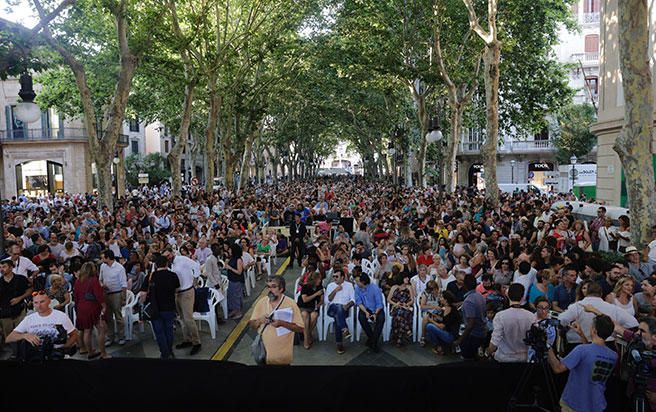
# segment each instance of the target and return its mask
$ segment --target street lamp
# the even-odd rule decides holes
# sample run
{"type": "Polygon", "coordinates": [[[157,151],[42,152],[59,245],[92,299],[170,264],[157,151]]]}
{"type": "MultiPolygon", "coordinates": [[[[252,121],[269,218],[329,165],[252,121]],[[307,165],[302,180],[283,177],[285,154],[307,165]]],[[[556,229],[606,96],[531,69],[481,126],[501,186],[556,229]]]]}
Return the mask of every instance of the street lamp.
{"type": "Polygon", "coordinates": [[[574,188],[576,176],[576,171],[575,166],[578,160],[575,154],[570,157],[570,162],[572,166],[571,174],[572,182],[572,193],[574,193],[574,188]]]}
{"type": "Polygon", "coordinates": [[[513,158],[510,162],[511,166],[511,183],[514,184],[514,169],[516,161],[513,158]]]}
{"type": "Polygon", "coordinates": [[[38,106],[34,101],[36,94],[33,89],[32,77],[27,73],[23,73],[20,77],[20,82],[21,88],[18,94],[22,101],[18,103],[15,109],[15,115],[17,119],[26,124],[36,121],[41,117],[41,112],[38,106]]]}

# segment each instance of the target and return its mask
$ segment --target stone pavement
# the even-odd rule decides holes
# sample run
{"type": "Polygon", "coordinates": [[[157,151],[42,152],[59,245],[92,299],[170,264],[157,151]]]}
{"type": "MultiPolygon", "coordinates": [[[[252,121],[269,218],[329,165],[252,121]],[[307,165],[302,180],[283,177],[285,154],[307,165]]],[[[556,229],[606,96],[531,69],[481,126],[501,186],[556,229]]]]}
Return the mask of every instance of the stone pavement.
{"type": "MultiPolygon", "coordinates": [[[[416,342],[400,349],[387,342],[382,344],[380,353],[375,353],[364,345],[365,336],[359,342],[347,342],[345,346],[346,352],[341,355],[337,355],[333,334],[329,335],[327,341],[319,342],[315,331],[315,341],[311,349],[307,350],[301,345],[294,346],[294,365],[324,365],[339,366],[343,365],[396,366],[428,366],[460,360],[457,356],[437,356],[428,348],[422,348],[416,342]]],[[[228,320],[218,326],[215,340],[211,338],[207,323],[201,322],[200,334],[202,346],[201,350],[197,355],[189,356],[190,348],[181,350],[173,349],[177,359],[216,360],[222,359],[249,365],[254,365],[250,352],[250,346],[257,332],[246,325],[247,318],[242,322],[235,320],[228,320]]],[[[115,344],[106,349],[113,358],[159,358],[159,350],[149,325],[134,324],[133,339],[122,346],[115,344]]],[[[285,270],[286,265],[283,258],[278,258],[271,271],[281,273],[286,281],[288,296],[293,297],[294,282],[300,275],[301,269],[297,267],[285,270]]],[[[260,296],[266,285],[264,276],[257,284],[250,297],[244,297],[244,312],[245,316],[253,304],[260,296]]],[[[174,345],[182,341],[181,325],[175,322],[174,345]]],[[[7,359],[10,353],[6,347],[0,354],[0,359],[7,359]]],[[[75,355],[74,359],[84,360],[87,356],[75,355]]]]}

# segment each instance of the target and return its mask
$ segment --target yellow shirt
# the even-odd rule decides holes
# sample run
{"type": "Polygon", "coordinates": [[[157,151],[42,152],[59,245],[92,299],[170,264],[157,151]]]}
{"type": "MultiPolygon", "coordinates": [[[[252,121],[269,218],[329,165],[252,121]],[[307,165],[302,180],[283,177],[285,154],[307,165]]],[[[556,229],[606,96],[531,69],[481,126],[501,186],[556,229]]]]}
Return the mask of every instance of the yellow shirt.
{"type": "MultiPolygon", "coordinates": [[[[293,359],[293,347],[294,333],[292,332],[278,337],[275,327],[270,325],[265,328],[263,335],[263,340],[266,350],[266,363],[270,365],[290,365],[293,359]]],[[[271,304],[267,295],[258,301],[255,306],[250,320],[258,319],[270,315],[276,307],[271,304]]],[[[292,308],[292,323],[302,327],[304,326],[300,311],[293,299],[285,296],[279,308],[278,309],[292,308]]]]}

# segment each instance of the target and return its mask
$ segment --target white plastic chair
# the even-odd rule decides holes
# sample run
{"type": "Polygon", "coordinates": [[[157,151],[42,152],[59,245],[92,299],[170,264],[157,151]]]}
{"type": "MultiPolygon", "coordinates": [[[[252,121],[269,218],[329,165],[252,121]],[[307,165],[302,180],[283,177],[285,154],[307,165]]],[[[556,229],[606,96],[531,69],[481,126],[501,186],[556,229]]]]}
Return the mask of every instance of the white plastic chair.
{"type": "Polygon", "coordinates": [[[363,272],[367,273],[370,277],[372,277],[374,273],[374,271],[372,263],[368,260],[366,259],[362,259],[361,261],[361,265],[363,272]]]}
{"type": "Polygon", "coordinates": [[[76,323],[76,315],[75,304],[71,294],[71,301],[64,307],[64,311],[75,326],[76,323]]]}
{"type": "Polygon", "coordinates": [[[210,295],[208,299],[209,308],[209,312],[205,313],[193,312],[193,320],[198,321],[199,327],[199,332],[201,329],[201,321],[207,322],[209,326],[212,339],[216,339],[216,329],[217,325],[216,312],[216,307],[219,303],[219,297],[217,291],[213,288],[209,288],[209,293],[210,295]]]}
{"type": "MultiPolygon", "coordinates": [[[[329,304],[323,304],[320,309],[320,318],[322,322],[321,333],[319,339],[325,342],[332,326],[334,330],[335,319],[327,314],[329,304]]],[[[349,308],[349,314],[346,320],[347,327],[351,335],[350,341],[353,342],[355,338],[355,304],[349,308]]]]}
{"type": "Polygon", "coordinates": [[[223,292],[225,296],[220,302],[222,309],[224,317],[224,319],[228,319],[228,318],[227,295],[229,286],[229,281],[226,275],[221,275],[221,286],[223,290],[223,292]]]}
{"type": "Polygon", "coordinates": [[[294,289],[294,301],[297,302],[300,295],[300,290],[299,292],[298,287],[303,275],[300,276],[302,277],[300,277],[295,280],[294,289]]]}
{"type": "MultiPolygon", "coordinates": [[[[124,322],[125,328],[125,336],[127,340],[132,340],[133,336],[133,324],[136,322],[140,322],[140,313],[134,313],[134,308],[138,302],[137,298],[131,290],[127,290],[126,295],[126,304],[122,308],[122,314],[124,322]]],[[[145,327],[141,323],[141,331],[143,332],[145,327]]]]}

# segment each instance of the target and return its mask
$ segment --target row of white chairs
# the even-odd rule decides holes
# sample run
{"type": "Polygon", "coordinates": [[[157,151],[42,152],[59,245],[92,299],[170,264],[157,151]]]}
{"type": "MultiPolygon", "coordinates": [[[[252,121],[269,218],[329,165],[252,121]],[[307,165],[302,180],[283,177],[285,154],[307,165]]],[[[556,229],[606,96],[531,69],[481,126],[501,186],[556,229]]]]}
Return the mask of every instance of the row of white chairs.
{"type": "MultiPolygon", "coordinates": [[[[328,335],[334,328],[334,318],[328,315],[328,304],[321,305],[317,322],[317,333],[320,341],[325,341],[328,335]]],[[[351,343],[355,340],[359,341],[362,333],[362,328],[358,320],[360,308],[354,305],[349,310],[349,315],[346,320],[347,326],[351,335],[351,343]]],[[[422,317],[418,297],[413,304],[412,335],[412,341],[416,342],[420,340],[422,335],[422,317]]],[[[390,341],[392,324],[392,316],[391,318],[392,308],[391,303],[386,300],[384,295],[381,291],[381,296],[384,306],[385,320],[383,330],[383,342],[390,341]]],[[[299,290],[299,284],[303,277],[302,276],[295,280],[294,291],[294,298],[297,303],[301,294],[299,290]]]]}

